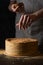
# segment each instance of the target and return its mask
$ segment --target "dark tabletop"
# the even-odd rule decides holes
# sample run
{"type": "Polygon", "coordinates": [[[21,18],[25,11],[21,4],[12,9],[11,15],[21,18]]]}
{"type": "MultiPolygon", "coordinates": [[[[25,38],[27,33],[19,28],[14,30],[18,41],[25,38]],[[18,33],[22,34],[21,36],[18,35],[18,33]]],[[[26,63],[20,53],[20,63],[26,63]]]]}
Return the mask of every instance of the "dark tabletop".
{"type": "Polygon", "coordinates": [[[35,57],[22,57],[20,58],[18,57],[19,58],[7,56],[3,54],[0,54],[0,65],[43,65],[43,56],[35,57]]]}

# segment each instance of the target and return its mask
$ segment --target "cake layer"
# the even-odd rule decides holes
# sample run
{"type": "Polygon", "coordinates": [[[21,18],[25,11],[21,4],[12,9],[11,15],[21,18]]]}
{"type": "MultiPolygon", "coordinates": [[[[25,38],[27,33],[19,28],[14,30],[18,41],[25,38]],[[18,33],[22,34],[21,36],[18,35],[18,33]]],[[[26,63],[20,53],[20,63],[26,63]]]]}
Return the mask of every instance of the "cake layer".
{"type": "Polygon", "coordinates": [[[6,39],[5,42],[5,52],[7,55],[14,56],[30,56],[35,54],[36,52],[37,54],[38,46],[38,41],[36,39],[26,38],[8,38],[10,39],[6,39]]]}

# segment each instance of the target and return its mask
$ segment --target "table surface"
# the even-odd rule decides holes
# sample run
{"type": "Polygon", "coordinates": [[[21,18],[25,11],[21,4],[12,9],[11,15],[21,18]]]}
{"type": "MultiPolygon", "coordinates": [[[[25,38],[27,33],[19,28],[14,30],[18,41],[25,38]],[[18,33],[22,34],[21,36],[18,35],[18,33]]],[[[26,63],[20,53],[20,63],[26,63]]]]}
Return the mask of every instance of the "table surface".
{"type": "Polygon", "coordinates": [[[36,56],[32,57],[13,57],[5,55],[4,54],[5,50],[0,50],[0,65],[25,65],[23,64],[28,65],[43,65],[43,54],[40,54],[36,56]]]}

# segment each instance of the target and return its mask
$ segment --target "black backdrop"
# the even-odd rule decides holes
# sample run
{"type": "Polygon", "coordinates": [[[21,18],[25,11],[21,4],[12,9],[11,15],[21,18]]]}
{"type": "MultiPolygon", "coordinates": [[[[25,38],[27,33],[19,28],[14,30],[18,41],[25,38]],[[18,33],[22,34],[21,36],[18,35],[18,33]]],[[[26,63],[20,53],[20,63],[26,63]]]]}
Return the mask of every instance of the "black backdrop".
{"type": "Polygon", "coordinates": [[[5,48],[5,39],[7,38],[11,38],[15,37],[15,16],[16,14],[11,12],[8,10],[8,6],[10,2],[10,0],[0,0],[0,48],[5,48]]]}

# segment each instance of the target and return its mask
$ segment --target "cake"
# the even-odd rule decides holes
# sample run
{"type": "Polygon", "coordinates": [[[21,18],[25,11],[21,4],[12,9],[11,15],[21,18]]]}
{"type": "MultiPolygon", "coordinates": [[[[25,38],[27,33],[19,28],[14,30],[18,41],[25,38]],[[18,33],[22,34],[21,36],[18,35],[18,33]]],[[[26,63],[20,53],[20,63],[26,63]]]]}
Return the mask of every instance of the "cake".
{"type": "Polygon", "coordinates": [[[5,40],[5,54],[11,56],[15,57],[14,56],[16,57],[23,56],[30,56],[36,54],[38,49],[38,43],[37,39],[25,38],[9,38],[5,40]]]}

